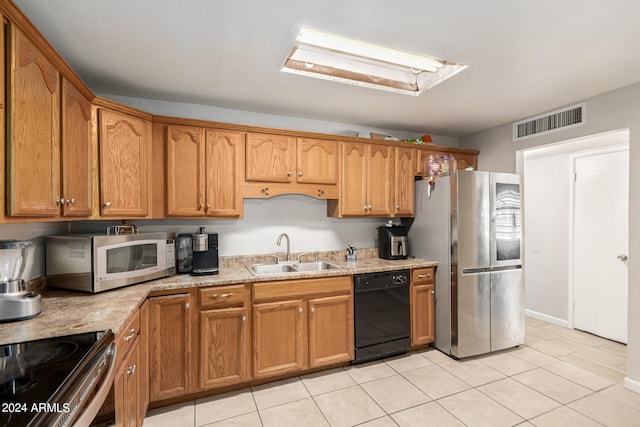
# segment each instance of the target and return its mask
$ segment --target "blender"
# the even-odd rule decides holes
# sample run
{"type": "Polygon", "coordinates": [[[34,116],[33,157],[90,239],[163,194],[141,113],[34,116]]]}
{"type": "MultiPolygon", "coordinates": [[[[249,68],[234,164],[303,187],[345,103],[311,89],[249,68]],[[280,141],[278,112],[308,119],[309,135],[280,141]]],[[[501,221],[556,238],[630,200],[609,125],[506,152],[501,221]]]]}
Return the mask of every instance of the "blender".
{"type": "Polygon", "coordinates": [[[28,248],[33,243],[29,241],[7,240],[0,240],[0,322],[5,322],[30,319],[38,315],[41,311],[41,297],[38,293],[26,290],[24,281],[22,277],[28,258],[28,248]]]}

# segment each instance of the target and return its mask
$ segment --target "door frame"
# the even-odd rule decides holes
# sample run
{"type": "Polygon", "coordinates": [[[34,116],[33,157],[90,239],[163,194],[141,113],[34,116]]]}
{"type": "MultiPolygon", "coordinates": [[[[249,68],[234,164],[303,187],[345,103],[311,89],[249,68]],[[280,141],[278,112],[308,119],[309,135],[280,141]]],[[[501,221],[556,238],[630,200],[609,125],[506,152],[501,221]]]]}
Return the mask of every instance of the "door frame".
{"type": "Polygon", "coordinates": [[[575,217],[576,213],[575,206],[575,189],[576,159],[626,151],[629,152],[629,142],[627,142],[596,149],[573,152],[570,155],[570,177],[572,181],[569,191],[570,196],[569,201],[569,248],[568,260],[569,264],[568,275],[569,282],[568,293],[568,324],[570,329],[575,329],[575,290],[576,286],[575,275],[575,217]]]}

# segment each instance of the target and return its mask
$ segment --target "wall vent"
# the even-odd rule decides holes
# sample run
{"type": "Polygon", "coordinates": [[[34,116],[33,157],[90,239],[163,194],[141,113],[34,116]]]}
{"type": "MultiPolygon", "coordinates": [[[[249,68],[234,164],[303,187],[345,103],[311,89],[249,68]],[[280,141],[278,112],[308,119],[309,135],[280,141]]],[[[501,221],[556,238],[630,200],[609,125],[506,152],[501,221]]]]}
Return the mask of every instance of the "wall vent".
{"type": "Polygon", "coordinates": [[[513,142],[537,136],[584,125],[586,122],[586,104],[583,103],[547,113],[520,121],[513,124],[513,142]]]}

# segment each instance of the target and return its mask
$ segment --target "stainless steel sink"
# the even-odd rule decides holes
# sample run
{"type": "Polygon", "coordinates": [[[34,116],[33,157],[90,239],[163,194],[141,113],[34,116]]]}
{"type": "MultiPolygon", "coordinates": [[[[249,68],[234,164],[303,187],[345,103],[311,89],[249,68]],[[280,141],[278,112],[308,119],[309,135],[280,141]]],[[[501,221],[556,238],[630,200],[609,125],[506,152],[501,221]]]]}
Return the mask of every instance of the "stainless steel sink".
{"type": "Polygon", "coordinates": [[[257,275],[264,274],[274,274],[292,272],[296,271],[292,265],[286,264],[256,264],[248,266],[250,272],[257,275]]]}
{"type": "Polygon", "coordinates": [[[300,272],[321,271],[337,269],[341,269],[342,267],[336,265],[325,261],[319,261],[315,262],[311,262],[290,264],[282,264],[278,263],[274,264],[259,264],[247,265],[248,270],[255,275],[257,275],[291,273],[300,272]]]}
{"type": "Polygon", "coordinates": [[[297,271],[319,271],[335,269],[339,269],[342,268],[334,264],[329,263],[325,261],[319,261],[315,262],[300,263],[293,265],[297,271]]]}

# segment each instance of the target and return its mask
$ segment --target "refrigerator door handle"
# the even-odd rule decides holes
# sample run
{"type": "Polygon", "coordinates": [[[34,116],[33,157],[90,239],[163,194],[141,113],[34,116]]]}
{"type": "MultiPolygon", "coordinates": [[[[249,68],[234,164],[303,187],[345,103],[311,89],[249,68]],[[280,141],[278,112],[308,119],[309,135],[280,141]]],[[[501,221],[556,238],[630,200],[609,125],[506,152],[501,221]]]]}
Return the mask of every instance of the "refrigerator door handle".
{"type": "Polygon", "coordinates": [[[462,269],[462,274],[464,275],[475,274],[479,274],[489,272],[492,270],[489,268],[465,268],[467,269],[462,269]]]}
{"type": "Polygon", "coordinates": [[[523,265],[514,265],[510,266],[493,267],[473,268],[462,268],[462,275],[474,274],[478,274],[490,272],[497,272],[515,270],[523,269],[523,265]]]}

